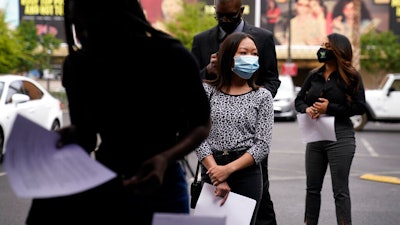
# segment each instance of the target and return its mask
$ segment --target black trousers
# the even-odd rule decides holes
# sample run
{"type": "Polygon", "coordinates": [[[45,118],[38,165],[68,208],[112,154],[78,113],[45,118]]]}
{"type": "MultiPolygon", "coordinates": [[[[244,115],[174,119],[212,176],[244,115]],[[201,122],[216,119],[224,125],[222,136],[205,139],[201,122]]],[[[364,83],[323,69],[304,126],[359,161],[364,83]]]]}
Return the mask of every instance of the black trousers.
{"type": "Polygon", "coordinates": [[[259,207],[258,212],[256,219],[256,225],[275,225],[277,224],[276,219],[276,217],[272,200],[269,191],[269,186],[268,165],[268,154],[267,157],[261,162],[261,166],[263,179],[263,192],[259,207]]]}
{"type": "Polygon", "coordinates": [[[306,156],[305,161],[307,181],[306,202],[305,218],[304,221],[309,225],[318,225],[321,203],[321,192],[325,175],[329,166],[331,175],[331,179],[337,220],[337,224],[352,225],[351,210],[351,202],[349,186],[349,176],[351,167],[355,152],[356,145],[354,136],[344,137],[337,136],[337,141],[323,141],[308,143],[306,147],[306,156]]]}
{"type": "MultiPolygon", "coordinates": [[[[248,197],[253,199],[257,201],[251,220],[250,225],[255,225],[255,222],[259,206],[259,203],[261,199],[263,190],[263,185],[262,170],[260,164],[255,164],[253,165],[235,172],[230,175],[226,180],[231,188],[231,191],[248,197]]],[[[243,155],[247,151],[245,150],[241,151],[231,151],[228,155],[220,154],[223,152],[214,152],[213,155],[215,160],[218,165],[225,165],[235,160],[243,155]]],[[[202,166],[202,181],[212,184],[208,175],[204,166],[202,166]]]]}

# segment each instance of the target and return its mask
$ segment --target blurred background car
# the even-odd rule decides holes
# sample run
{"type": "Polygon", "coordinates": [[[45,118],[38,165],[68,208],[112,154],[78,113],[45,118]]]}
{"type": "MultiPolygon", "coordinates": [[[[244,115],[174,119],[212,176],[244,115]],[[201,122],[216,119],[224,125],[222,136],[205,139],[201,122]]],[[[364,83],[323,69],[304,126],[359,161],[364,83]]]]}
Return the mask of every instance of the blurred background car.
{"type": "Polygon", "coordinates": [[[295,109],[294,103],[298,90],[295,86],[291,76],[287,75],[280,75],[279,78],[281,82],[281,84],[274,99],[273,108],[274,106],[274,118],[278,120],[296,121],[297,117],[297,113],[295,109]]]}
{"type": "Polygon", "coordinates": [[[0,75],[0,163],[3,161],[6,150],[5,145],[17,114],[19,114],[31,120],[41,126],[49,130],[56,130],[63,126],[63,117],[62,102],[50,94],[46,89],[33,79],[24,76],[16,75],[0,75]]]}
{"type": "Polygon", "coordinates": [[[350,118],[352,120],[355,131],[362,131],[368,121],[375,122],[396,123],[400,123],[400,106],[399,102],[400,96],[400,73],[388,73],[381,82],[378,88],[374,89],[365,89],[366,105],[366,113],[362,115],[356,115],[350,118]]]}

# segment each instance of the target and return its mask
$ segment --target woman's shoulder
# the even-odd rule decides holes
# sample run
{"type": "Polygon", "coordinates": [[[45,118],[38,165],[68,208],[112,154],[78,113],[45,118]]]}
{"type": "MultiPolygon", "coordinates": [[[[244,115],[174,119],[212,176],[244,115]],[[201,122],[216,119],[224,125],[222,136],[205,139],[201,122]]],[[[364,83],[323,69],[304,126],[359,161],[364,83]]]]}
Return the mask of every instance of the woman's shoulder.
{"type": "Polygon", "coordinates": [[[212,85],[206,82],[204,82],[202,83],[205,91],[207,95],[211,95],[209,94],[212,93],[216,91],[216,88],[212,85]]]}
{"type": "Polygon", "coordinates": [[[272,95],[270,91],[264,87],[261,87],[259,88],[255,91],[256,95],[260,97],[261,98],[271,98],[272,100],[272,95]]]}

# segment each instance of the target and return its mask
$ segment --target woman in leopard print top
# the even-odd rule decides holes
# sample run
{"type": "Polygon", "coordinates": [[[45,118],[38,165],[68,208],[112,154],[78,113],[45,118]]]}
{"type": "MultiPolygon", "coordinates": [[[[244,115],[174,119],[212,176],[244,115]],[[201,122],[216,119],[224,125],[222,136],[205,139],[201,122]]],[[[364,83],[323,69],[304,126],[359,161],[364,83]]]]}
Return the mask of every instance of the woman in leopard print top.
{"type": "Polygon", "coordinates": [[[271,142],[274,117],[273,112],[273,97],[268,90],[255,84],[258,66],[258,53],[254,40],[251,35],[240,32],[235,32],[227,37],[221,45],[217,58],[219,74],[216,79],[204,81],[203,85],[209,97],[211,109],[211,119],[212,127],[208,137],[196,150],[197,157],[203,166],[202,175],[202,180],[214,185],[216,195],[222,199],[221,204],[224,204],[230,191],[249,197],[257,201],[251,224],[254,224],[259,202],[262,194],[262,172],[259,164],[269,153],[271,142]]]}

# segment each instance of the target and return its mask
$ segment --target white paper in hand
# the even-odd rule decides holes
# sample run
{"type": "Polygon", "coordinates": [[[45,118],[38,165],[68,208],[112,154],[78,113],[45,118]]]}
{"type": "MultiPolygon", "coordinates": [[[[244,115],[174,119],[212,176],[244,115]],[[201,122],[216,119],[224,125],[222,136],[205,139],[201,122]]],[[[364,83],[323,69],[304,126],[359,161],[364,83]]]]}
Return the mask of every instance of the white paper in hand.
{"type": "Polygon", "coordinates": [[[239,225],[250,224],[251,219],[255,208],[256,202],[255,200],[239,194],[232,192],[230,192],[228,197],[224,205],[220,206],[222,198],[215,196],[214,192],[215,188],[212,184],[205,183],[204,184],[195,209],[194,210],[194,215],[201,216],[226,216],[227,220],[225,225],[239,225]]]}
{"type": "Polygon", "coordinates": [[[15,120],[11,133],[7,142],[5,158],[5,168],[11,187],[18,197],[25,198],[42,198],[62,196],[73,194],[90,189],[103,183],[115,177],[115,173],[93,159],[79,146],[74,144],[66,146],[61,149],[56,149],[56,143],[59,138],[59,134],[53,131],[49,131],[33,122],[18,114],[15,120]]]}
{"type": "Polygon", "coordinates": [[[306,143],[320,141],[337,141],[336,137],[335,128],[334,124],[335,118],[331,116],[321,116],[316,119],[312,119],[308,114],[304,113],[300,114],[297,114],[298,123],[303,143],[306,143]]]}

